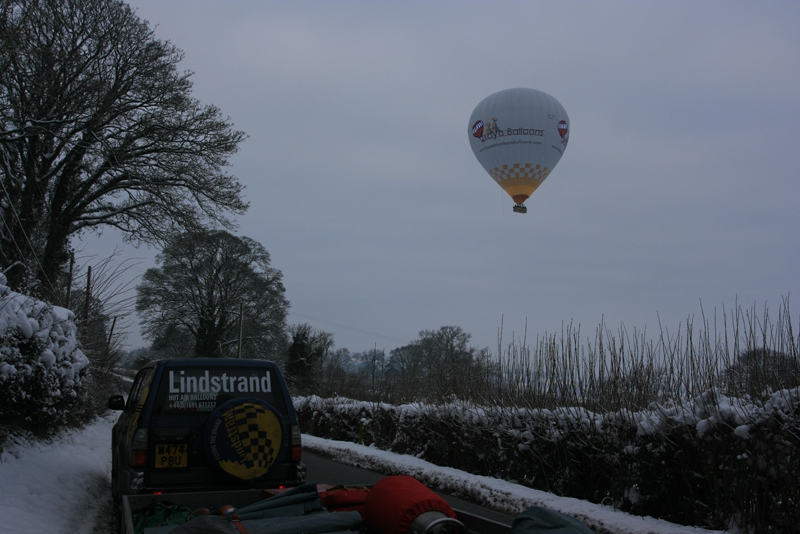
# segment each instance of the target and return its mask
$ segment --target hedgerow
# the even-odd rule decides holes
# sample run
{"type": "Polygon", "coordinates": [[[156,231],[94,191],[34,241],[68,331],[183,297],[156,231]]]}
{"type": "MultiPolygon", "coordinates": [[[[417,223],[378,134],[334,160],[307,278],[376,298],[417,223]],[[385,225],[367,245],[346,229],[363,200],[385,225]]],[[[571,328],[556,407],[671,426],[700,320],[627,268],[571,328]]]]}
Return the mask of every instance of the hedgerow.
{"type": "Polygon", "coordinates": [[[362,443],[473,473],[500,478],[552,493],[610,505],[635,514],[648,515],[683,524],[720,529],[736,524],[754,532],[791,532],[800,522],[800,485],[796,473],[800,471],[800,388],[775,392],[760,399],[728,398],[713,389],[687,402],[655,406],[636,412],[625,410],[602,414],[580,408],[538,409],[485,406],[459,401],[436,405],[371,403],[343,398],[302,397],[294,400],[303,431],[319,437],[362,443]]]}

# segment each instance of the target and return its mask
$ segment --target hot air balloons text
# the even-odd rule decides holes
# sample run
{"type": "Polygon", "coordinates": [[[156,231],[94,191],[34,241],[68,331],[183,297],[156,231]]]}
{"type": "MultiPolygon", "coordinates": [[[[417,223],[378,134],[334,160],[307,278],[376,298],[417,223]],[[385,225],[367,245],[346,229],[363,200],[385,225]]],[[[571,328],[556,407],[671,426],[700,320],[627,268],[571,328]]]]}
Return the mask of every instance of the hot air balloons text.
{"type": "Polygon", "coordinates": [[[523,214],[528,210],[523,204],[547,177],[561,158],[569,140],[569,119],[562,105],[552,96],[534,89],[516,88],[494,93],[480,102],[473,112],[469,124],[469,138],[473,153],[490,176],[511,196],[515,203],[513,210],[523,214]]]}

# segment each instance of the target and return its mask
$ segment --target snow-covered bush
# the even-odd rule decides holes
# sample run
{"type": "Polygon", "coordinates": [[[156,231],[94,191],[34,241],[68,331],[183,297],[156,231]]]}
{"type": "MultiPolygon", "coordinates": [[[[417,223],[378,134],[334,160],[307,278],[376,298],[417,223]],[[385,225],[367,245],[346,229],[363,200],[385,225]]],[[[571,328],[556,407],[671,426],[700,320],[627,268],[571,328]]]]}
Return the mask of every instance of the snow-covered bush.
{"type": "Polygon", "coordinates": [[[0,274],[0,424],[24,428],[38,432],[53,430],[67,422],[74,409],[85,402],[85,389],[82,383],[89,360],[78,347],[73,312],[10,290],[6,285],[6,278],[0,274]]]}
{"type": "Polygon", "coordinates": [[[360,443],[419,457],[433,463],[512,481],[557,494],[612,505],[633,513],[654,516],[680,523],[722,529],[736,523],[743,532],[788,532],[800,522],[800,388],[773,392],[760,399],[726,397],[714,389],[689,400],[668,405],[652,404],[647,410],[598,413],[583,408],[567,407],[552,410],[479,405],[458,401],[440,405],[422,404],[393,405],[334,398],[304,397],[293,399],[303,432],[322,437],[360,443]]]}

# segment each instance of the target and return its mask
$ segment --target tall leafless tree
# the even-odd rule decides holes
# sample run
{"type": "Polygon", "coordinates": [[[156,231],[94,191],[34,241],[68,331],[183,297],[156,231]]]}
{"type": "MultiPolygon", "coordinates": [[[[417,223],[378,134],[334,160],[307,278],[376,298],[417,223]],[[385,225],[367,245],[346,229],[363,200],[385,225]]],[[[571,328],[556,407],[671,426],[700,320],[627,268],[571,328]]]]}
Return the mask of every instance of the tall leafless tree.
{"type": "Polygon", "coordinates": [[[167,232],[217,226],[230,227],[229,214],[241,214],[248,208],[241,196],[242,185],[223,170],[245,136],[215,107],[202,105],[191,96],[191,73],[177,71],[183,53],[170,43],[156,39],[152,29],[123,2],[116,0],[0,0],[0,266],[12,287],[30,290],[57,303],[73,235],[114,226],[132,243],[162,242],[167,232]]]}
{"type": "Polygon", "coordinates": [[[286,349],[286,320],[289,304],[285,297],[281,271],[270,268],[270,256],[263,246],[249,238],[235,236],[225,231],[183,233],[170,240],[157,260],[162,266],[146,270],[137,289],[136,309],[140,314],[143,332],[157,350],[164,350],[173,355],[215,357],[238,356],[241,339],[241,357],[277,359],[282,357],[286,349]]]}

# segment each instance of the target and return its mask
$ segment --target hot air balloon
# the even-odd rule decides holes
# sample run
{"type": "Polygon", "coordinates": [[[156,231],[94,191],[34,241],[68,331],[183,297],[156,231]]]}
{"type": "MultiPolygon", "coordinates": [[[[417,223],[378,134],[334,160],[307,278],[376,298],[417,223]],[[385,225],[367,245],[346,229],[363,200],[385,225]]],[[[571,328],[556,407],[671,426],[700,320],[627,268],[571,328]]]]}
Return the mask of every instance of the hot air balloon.
{"type": "Polygon", "coordinates": [[[541,91],[527,88],[515,88],[501,91],[488,96],[477,105],[470,118],[468,134],[472,150],[479,162],[494,180],[511,196],[515,203],[513,211],[519,213],[527,213],[524,203],[547,177],[561,158],[569,140],[569,119],[563,106],[553,97],[541,91]]]}

